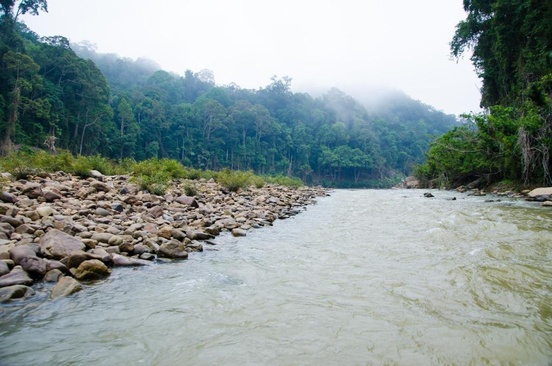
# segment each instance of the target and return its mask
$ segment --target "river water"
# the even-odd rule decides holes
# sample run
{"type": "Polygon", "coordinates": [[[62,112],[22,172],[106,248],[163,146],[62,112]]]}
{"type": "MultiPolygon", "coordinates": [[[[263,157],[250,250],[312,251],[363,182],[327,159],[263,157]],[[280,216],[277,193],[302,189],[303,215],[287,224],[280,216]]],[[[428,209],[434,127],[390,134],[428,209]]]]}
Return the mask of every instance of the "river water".
{"type": "Polygon", "coordinates": [[[245,238],[219,237],[211,250],[191,255],[187,261],[136,269],[115,269],[109,279],[72,296],[54,301],[34,302],[4,312],[0,325],[0,365],[422,365],[550,365],[552,361],[552,210],[531,203],[505,199],[500,202],[483,202],[490,197],[470,197],[452,192],[435,191],[435,198],[427,199],[417,190],[337,190],[294,218],[276,222],[273,227],[250,231],[245,238]]]}

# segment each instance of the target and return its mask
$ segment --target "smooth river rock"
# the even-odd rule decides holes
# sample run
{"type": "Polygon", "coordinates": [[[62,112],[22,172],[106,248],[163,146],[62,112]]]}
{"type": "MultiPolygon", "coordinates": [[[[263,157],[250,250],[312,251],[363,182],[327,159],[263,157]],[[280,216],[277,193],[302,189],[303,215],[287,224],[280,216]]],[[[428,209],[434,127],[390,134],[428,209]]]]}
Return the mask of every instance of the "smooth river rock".
{"type": "Polygon", "coordinates": [[[24,258],[29,257],[34,257],[36,256],[36,252],[28,245],[19,245],[9,250],[10,257],[14,262],[18,266],[24,258]]]}
{"type": "Polygon", "coordinates": [[[60,259],[69,255],[74,251],[83,251],[87,248],[81,240],[57,229],[51,229],[41,238],[39,242],[42,252],[47,258],[60,259]]]}
{"type": "Polygon", "coordinates": [[[34,294],[36,292],[32,288],[24,285],[14,285],[0,288],[0,302],[6,302],[13,299],[22,299],[34,294]]]}
{"type": "Polygon", "coordinates": [[[176,259],[185,259],[189,256],[184,243],[174,239],[172,239],[162,244],[159,249],[158,254],[159,257],[169,258],[176,259]]]}
{"type": "Polygon", "coordinates": [[[50,298],[54,299],[67,296],[79,291],[83,288],[78,281],[71,277],[63,276],[58,281],[51,291],[50,298]]]}
{"type": "Polygon", "coordinates": [[[71,272],[77,280],[97,280],[102,279],[109,276],[111,272],[107,266],[102,262],[96,259],[90,259],[92,260],[87,260],[81,263],[78,268],[71,269],[71,272]]]}
{"type": "Polygon", "coordinates": [[[0,277],[0,287],[4,287],[16,285],[30,285],[34,282],[29,276],[22,268],[21,266],[17,266],[12,269],[10,273],[0,277]]]}

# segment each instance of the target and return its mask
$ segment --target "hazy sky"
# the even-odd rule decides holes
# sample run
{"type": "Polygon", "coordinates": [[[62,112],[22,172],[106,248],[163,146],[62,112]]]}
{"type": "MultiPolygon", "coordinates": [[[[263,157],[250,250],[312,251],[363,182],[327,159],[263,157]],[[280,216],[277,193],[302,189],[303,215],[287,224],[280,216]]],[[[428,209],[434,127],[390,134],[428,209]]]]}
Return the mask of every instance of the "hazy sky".
{"type": "Polygon", "coordinates": [[[480,84],[467,55],[457,63],[449,57],[449,44],[457,23],[466,17],[460,0],[225,0],[48,0],[49,12],[36,17],[26,16],[22,18],[30,28],[42,36],[62,35],[74,42],[86,40],[96,44],[99,52],[111,52],[130,58],[145,57],[156,61],[163,69],[183,75],[186,69],[197,71],[208,69],[213,70],[217,84],[235,83],[244,88],[257,88],[268,85],[273,75],[293,77],[292,88],[298,92],[335,86],[355,96],[381,86],[400,89],[412,97],[446,112],[456,114],[478,110],[480,84]]]}

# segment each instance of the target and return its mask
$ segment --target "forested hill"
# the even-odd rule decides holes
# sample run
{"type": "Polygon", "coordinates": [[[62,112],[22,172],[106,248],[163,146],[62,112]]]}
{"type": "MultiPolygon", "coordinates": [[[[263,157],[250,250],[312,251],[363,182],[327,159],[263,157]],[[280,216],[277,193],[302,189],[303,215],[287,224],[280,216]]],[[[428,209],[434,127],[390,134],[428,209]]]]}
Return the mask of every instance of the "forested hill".
{"type": "Polygon", "coordinates": [[[153,157],[176,159],[188,166],[216,170],[226,167],[264,174],[283,174],[301,177],[305,182],[347,187],[387,186],[411,172],[414,165],[424,161],[424,154],[432,138],[447,131],[457,123],[455,116],[445,114],[399,93],[375,110],[368,110],[356,100],[337,89],[330,89],[322,97],[312,98],[309,94],[293,92],[289,77],[273,77],[270,84],[257,90],[244,89],[236,85],[217,85],[210,71],[185,71],[183,76],[163,71],[153,62],[145,59],[131,60],[112,54],[99,54],[88,44],[71,44],[64,37],[40,37],[20,23],[15,23],[11,37],[1,37],[0,103],[2,146],[3,153],[10,151],[14,145],[45,148],[44,142],[48,135],[55,135],[57,148],[67,149],[76,154],[100,154],[114,159],[129,158],[140,160],[153,157]]]}
{"type": "Polygon", "coordinates": [[[451,43],[451,54],[459,58],[467,49],[472,51],[471,60],[482,81],[482,94],[481,105],[489,110],[485,113],[468,116],[464,125],[453,129],[436,140],[428,153],[427,162],[416,169],[416,176],[429,185],[448,187],[477,182],[482,186],[498,183],[508,186],[514,184],[526,186],[537,185],[552,185],[552,1],[516,0],[497,0],[481,1],[463,0],[467,18],[459,23],[451,43]]]}

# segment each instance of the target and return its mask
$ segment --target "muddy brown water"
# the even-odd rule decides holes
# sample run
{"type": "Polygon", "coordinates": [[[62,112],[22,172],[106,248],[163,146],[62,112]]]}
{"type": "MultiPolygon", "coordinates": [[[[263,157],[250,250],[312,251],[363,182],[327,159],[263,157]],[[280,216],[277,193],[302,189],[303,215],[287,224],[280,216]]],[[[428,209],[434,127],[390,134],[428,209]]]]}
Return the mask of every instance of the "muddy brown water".
{"type": "MultiPolygon", "coordinates": [[[[491,197],[471,197],[453,192],[435,191],[432,199],[424,198],[421,190],[337,190],[294,218],[275,222],[273,227],[249,231],[247,238],[219,237],[211,250],[191,255],[189,260],[137,269],[116,269],[108,280],[67,298],[5,305],[0,322],[0,365],[360,365],[549,365],[552,360],[552,209],[518,200],[503,199],[499,202],[483,202],[491,197]]],[[[47,295],[47,287],[36,298],[47,295]]]]}

